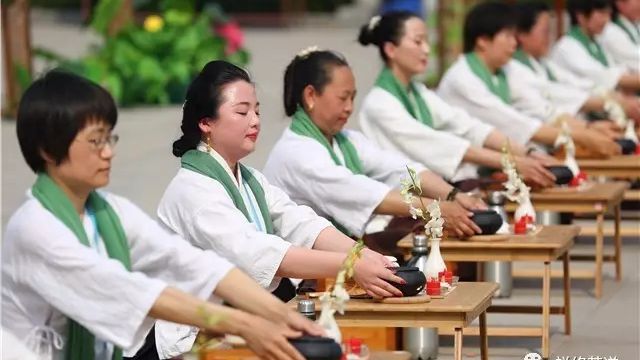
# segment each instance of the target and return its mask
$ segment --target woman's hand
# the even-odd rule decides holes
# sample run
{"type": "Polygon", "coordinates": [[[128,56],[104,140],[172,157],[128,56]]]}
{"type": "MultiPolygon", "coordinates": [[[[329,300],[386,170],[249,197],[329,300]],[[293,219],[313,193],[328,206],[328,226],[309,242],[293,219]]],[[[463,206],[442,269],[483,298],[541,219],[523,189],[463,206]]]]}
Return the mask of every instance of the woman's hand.
{"type": "Polygon", "coordinates": [[[354,280],[361,287],[371,296],[375,298],[395,297],[402,297],[402,292],[385,280],[403,284],[407,284],[403,279],[395,275],[393,271],[387,268],[390,262],[383,255],[367,249],[364,249],[361,253],[361,257],[355,262],[354,280]]]}
{"type": "Polygon", "coordinates": [[[613,121],[607,120],[601,120],[599,121],[595,121],[588,124],[588,128],[592,130],[596,131],[600,133],[606,137],[613,140],[623,137],[623,129],[620,129],[613,121]]]}
{"type": "Polygon", "coordinates": [[[462,193],[458,193],[455,197],[455,201],[465,209],[470,211],[475,210],[486,210],[487,206],[483,200],[479,198],[462,193]]]}
{"type": "Polygon", "coordinates": [[[612,140],[597,132],[592,130],[586,130],[582,136],[578,137],[574,137],[577,143],[586,148],[596,157],[604,158],[621,154],[621,147],[612,140]]]}
{"type": "Polygon", "coordinates": [[[516,168],[519,174],[521,174],[526,182],[532,183],[536,186],[544,188],[555,186],[555,176],[547,169],[544,166],[541,162],[528,157],[515,157],[516,168]]]}
{"type": "Polygon", "coordinates": [[[249,317],[240,328],[238,334],[247,342],[247,346],[257,355],[262,359],[279,360],[304,360],[303,356],[289,343],[288,338],[296,338],[301,336],[303,332],[292,330],[290,327],[283,324],[278,324],[257,316],[251,315],[246,315],[249,317]]]}
{"type": "Polygon", "coordinates": [[[452,232],[459,237],[466,237],[481,233],[481,229],[471,220],[472,213],[464,209],[458,202],[444,201],[440,203],[441,214],[444,221],[444,228],[452,232]]]}

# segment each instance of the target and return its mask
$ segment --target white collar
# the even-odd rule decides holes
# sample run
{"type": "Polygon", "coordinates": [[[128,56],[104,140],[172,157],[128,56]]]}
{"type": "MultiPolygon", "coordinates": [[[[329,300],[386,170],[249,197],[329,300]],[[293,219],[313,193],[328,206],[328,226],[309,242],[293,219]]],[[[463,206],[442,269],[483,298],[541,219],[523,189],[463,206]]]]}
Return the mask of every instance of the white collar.
{"type": "Polygon", "coordinates": [[[239,183],[242,184],[242,178],[239,163],[237,169],[237,175],[234,177],[233,172],[226,161],[224,159],[219,153],[202,141],[201,140],[197,146],[197,150],[204,152],[208,154],[219,163],[231,178],[233,179],[236,186],[240,187],[239,183]]]}

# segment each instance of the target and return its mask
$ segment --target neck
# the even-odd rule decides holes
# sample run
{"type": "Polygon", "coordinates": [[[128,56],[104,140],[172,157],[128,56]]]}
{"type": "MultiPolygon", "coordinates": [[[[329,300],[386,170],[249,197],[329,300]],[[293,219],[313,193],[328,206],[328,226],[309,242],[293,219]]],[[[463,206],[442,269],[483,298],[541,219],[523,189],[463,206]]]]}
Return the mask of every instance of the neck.
{"type": "Polygon", "coordinates": [[[237,176],[237,166],[239,161],[240,160],[228,154],[220,149],[215,148],[217,147],[212,146],[212,149],[218,153],[229,167],[230,168],[234,178],[238,177],[237,176]]]}
{"type": "Polygon", "coordinates": [[[412,76],[408,74],[401,70],[399,66],[395,64],[390,65],[390,69],[395,78],[402,84],[405,88],[408,87],[412,76]]]}
{"type": "Polygon", "coordinates": [[[540,58],[532,54],[526,47],[522,46],[521,45],[520,49],[523,53],[535,59],[536,59],[540,58]]]}
{"type": "Polygon", "coordinates": [[[69,199],[77,212],[81,217],[84,213],[85,209],[85,205],[89,195],[92,189],[82,189],[76,188],[69,186],[54,174],[49,173],[49,175],[54,182],[65,194],[69,199]]]}
{"type": "Polygon", "coordinates": [[[487,54],[483,52],[480,52],[476,51],[475,53],[476,55],[480,60],[489,70],[493,75],[494,73],[495,75],[496,71],[501,67],[495,64],[492,64],[487,54]]]}
{"type": "Polygon", "coordinates": [[[586,26],[585,26],[578,24],[577,26],[583,33],[587,35],[587,37],[592,38],[593,38],[594,34],[593,34],[588,30],[586,26]]]}

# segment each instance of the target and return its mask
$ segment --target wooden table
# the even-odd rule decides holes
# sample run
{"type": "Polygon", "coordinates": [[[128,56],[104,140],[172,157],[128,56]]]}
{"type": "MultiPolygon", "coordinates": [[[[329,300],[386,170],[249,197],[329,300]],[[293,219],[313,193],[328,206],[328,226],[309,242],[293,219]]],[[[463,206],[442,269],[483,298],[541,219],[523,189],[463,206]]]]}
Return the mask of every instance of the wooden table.
{"type": "Polygon", "coordinates": [[[602,176],[627,179],[636,179],[640,178],[640,156],[636,155],[622,155],[604,159],[586,159],[578,160],[579,168],[591,176],[602,176]]]}
{"type": "MultiPolygon", "coordinates": [[[[440,250],[444,259],[448,261],[471,261],[475,262],[494,261],[539,261],[544,263],[542,294],[542,306],[513,306],[493,305],[487,310],[490,312],[531,314],[536,313],[542,313],[542,324],[540,328],[522,327],[518,328],[512,327],[489,328],[487,334],[499,336],[541,336],[542,357],[548,358],[549,354],[550,320],[550,314],[563,314],[565,322],[565,334],[571,334],[570,290],[569,249],[574,245],[574,239],[579,233],[579,227],[555,225],[543,227],[536,235],[518,236],[512,236],[502,241],[471,241],[455,239],[448,239],[440,242],[440,250]],[[550,305],[550,289],[551,277],[550,262],[560,258],[563,262],[564,304],[560,307],[550,305]]],[[[412,235],[409,235],[398,242],[398,246],[409,254],[412,248],[412,235]]]]}
{"type": "MultiPolygon", "coordinates": [[[[615,262],[616,281],[621,281],[621,241],[620,230],[621,214],[620,205],[623,199],[624,193],[628,186],[627,182],[612,182],[608,183],[593,183],[587,188],[581,191],[555,188],[544,190],[540,192],[531,193],[531,200],[536,211],[545,211],[596,214],[595,255],[580,255],[572,256],[570,260],[585,261],[595,261],[595,271],[575,271],[572,276],[579,278],[594,279],[594,294],[596,298],[600,298],[602,294],[602,271],[603,261],[615,262]],[[603,245],[604,239],[604,220],[605,214],[609,209],[613,209],[615,217],[614,222],[614,255],[604,255],[603,245]]],[[[507,211],[514,211],[517,205],[509,202],[506,206],[507,211]]]]}
{"type": "MultiPolygon", "coordinates": [[[[429,303],[413,304],[384,304],[371,299],[352,299],[347,303],[344,315],[336,314],[337,325],[352,327],[369,327],[373,326],[388,327],[434,327],[454,330],[454,359],[461,360],[462,356],[463,328],[468,326],[477,316],[480,320],[481,356],[484,360],[488,359],[488,346],[486,328],[486,310],[491,304],[493,294],[497,291],[498,285],[494,283],[479,282],[475,283],[459,283],[454,290],[443,299],[432,299],[429,303]]],[[[316,298],[316,311],[320,312],[321,306],[316,298]]],[[[294,299],[288,303],[295,307],[298,301],[294,299]]]]}

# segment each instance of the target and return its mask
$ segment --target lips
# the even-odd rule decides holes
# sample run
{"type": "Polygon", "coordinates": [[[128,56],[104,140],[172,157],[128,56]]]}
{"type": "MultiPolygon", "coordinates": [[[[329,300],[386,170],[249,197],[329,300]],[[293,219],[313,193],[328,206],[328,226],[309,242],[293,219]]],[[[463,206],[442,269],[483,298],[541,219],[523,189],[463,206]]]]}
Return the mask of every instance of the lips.
{"type": "Polygon", "coordinates": [[[258,135],[258,133],[253,133],[255,134],[249,134],[245,136],[247,138],[253,141],[254,143],[257,139],[258,135]]]}

